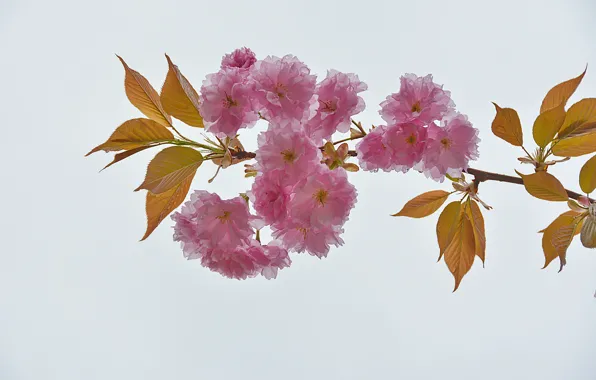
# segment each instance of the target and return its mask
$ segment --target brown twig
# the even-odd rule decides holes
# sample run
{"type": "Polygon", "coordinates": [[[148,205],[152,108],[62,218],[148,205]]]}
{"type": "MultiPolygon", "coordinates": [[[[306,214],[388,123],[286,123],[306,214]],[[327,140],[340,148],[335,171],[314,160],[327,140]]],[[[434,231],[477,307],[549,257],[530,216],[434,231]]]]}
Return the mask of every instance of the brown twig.
{"type": "MultiPolygon", "coordinates": [[[[514,184],[523,185],[523,181],[522,178],[501,174],[490,172],[472,168],[468,168],[466,172],[474,176],[474,182],[477,187],[480,182],[490,181],[494,181],[505,182],[514,184]]],[[[579,197],[583,195],[573,191],[565,189],[568,195],[571,199],[579,200],[579,197]]],[[[591,203],[595,201],[590,199],[591,203]]]]}
{"type": "MultiPolygon", "coordinates": [[[[473,181],[477,189],[480,182],[491,181],[496,181],[510,183],[519,185],[523,185],[523,181],[522,178],[490,172],[472,168],[469,168],[465,171],[475,177],[473,181]]],[[[253,152],[237,151],[232,151],[233,156],[238,159],[248,159],[253,158],[257,155],[253,152]]],[[[579,197],[583,195],[566,189],[569,198],[579,200],[579,197]]],[[[357,152],[353,150],[348,151],[348,156],[355,157],[357,156],[357,152]]],[[[591,202],[595,202],[595,200],[589,198],[591,202]]]]}

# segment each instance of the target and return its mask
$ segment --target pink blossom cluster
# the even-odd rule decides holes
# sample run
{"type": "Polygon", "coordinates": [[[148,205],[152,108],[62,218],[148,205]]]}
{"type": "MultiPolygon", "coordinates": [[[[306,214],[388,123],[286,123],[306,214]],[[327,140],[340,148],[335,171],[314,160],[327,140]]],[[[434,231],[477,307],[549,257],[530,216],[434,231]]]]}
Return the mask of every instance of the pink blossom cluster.
{"type": "MultiPolygon", "coordinates": [[[[174,239],[181,242],[184,254],[189,259],[199,259],[202,265],[227,277],[241,279],[262,275],[267,278],[276,278],[278,270],[290,266],[289,252],[306,252],[319,258],[326,257],[331,247],[342,245],[343,228],[356,202],[356,188],[348,181],[346,168],[353,170],[354,165],[343,162],[348,153],[347,146],[340,147],[342,154],[335,155],[333,144],[324,145],[337,132],[349,132],[353,116],[365,110],[364,101],[358,94],[368,88],[355,74],[330,70],[320,83],[303,62],[291,54],[280,58],[271,56],[259,61],[249,48],[241,48],[223,57],[220,70],[207,76],[201,88],[200,110],[207,131],[221,138],[235,138],[240,129],[251,127],[260,119],[265,119],[269,125],[258,137],[258,148],[255,153],[256,178],[246,195],[226,200],[205,191],[196,191],[180,211],[174,214],[174,239]],[[261,244],[259,230],[269,226],[274,240],[268,244],[261,244]],[[249,200],[254,210],[254,215],[249,208],[249,200]]],[[[446,174],[457,177],[477,155],[478,133],[465,116],[456,112],[449,92],[433,82],[431,74],[423,78],[408,74],[401,78],[401,91],[389,96],[381,105],[380,113],[387,125],[378,126],[366,135],[358,123],[355,137],[364,139],[355,146],[363,170],[406,171],[413,168],[441,182],[446,174]]]]}
{"type": "Polygon", "coordinates": [[[251,127],[261,117],[269,122],[269,128],[259,135],[255,167],[258,172],[248,196],[257,215],[251,215],[246,199],[241,197],[225,200],[205,191],[196,191],[180,211],[171,216],[175,222],[174,240],[181,242],[185,258],[200,259],[201,264],[227,277],[241,279],[262,275],[268,278],[275,278],[278,270],[290,265],[289,251],[306,252],[319,257],[327,256],[331,246],[343,245],[340,235],[356,200],[356,189],[349,183],[345,169],[330,170],[323,162],[320,147],[323,140],[329,140],[336,131],[348,132],[352,116],[364,110],[364,101],[358,94],[368,88],[356,75],[330,70],[324,80],[317,84],[316,78],[305,64],[290,54],[281,58],[270,56],[258,61],[251,49],[241,48],[223,57],[220,71],[207,76],[200,91],[200,110],[207,131],[222,137],[234,138],[240,129],[251,127]],[[254,230],[270,226],[274,241],[262,246],[254,230]]]}
{"type": "Polygon", "coordinates": [[[338,246],[344,244],[340,236],[343,231],[343,226],[356,202],[356,188],[348,182],[347,175],[344,169],[332,170],[321,163],[322,158],[320,150],[301,125],[295,122],[280,123],[271,123],[267,131],[259,135],[256,155],[257,167],[259,171],[251,190],[248,195],[258,214],[271,227],[274,237],[280,240],[286,248],[300,252],[306,251],[313,255],[320,257],[326,256],[331,245],[338,246]]]}
{"type": "Polygon", "coordinates": [[[326,78],[317,85],[316,76],[311,74],[309,68],[295,56],[287,55],[281,58],[269,56],[262,60],[257,60],[255,54],[249,48],[241,48],[223,57],[220,71],[207,76],[201,87],[199,110],[204,120],[206,130],[222,137],[234,137],[240,129],[252,127],[260,117],[272,122],[297,121],[304,125],[310,138],[318,142],[330,138],[335,131],[346,132],[349,128],[351,116],[360,112],[365,108],[364,100],[356,94],[367,89],[367,85],[359,80],[358,76],[350,73],[346,74],[333,70],[329,71],[326,78]]]}
{"type": "Polygon", "coordinates": [[[244,198],[238,197],[228,200],[222,200],[218,195],[198,190],[191,195],[191,200],[185,203],[180,212],[173,213],[172,218],[175,222],[174,229],[174,240],[182,242],[184,256],[189,259],[200,259],[202,265],[229,278],[243,279],[261,274],[267,278],[276,278],[278,270],[289,266],[291,262],[286,249],[276,242],[264,245],[253,238],[255,227],[261,226],[258,219],[250,214],[247,202],[244,198]]]}
{"type": "Polygon", "coordinates": [[[478,130],[471,125],[466,116],[455,111],[455,106],[450,97],[450,92],[433,82],[432,75],[421,77],[411,74],[406,74],[400,78],[401,84],[400,91],[389,96],[381,105],[380,114],[387,124],[376,128],[359,142],[356,147],[360,165],[364,170],[373,171],[381,170],[406,172],[412,168],[435,180],[442,182],[447,174],[457,178],[468,166],[469,161],[478,158],[478,130]]]}

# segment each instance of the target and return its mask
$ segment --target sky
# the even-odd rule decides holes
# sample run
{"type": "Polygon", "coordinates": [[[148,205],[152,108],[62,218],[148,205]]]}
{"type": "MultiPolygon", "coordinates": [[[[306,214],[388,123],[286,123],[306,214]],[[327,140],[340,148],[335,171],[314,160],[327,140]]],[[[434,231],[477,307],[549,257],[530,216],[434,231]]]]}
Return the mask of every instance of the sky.
{"type": "MultiPolygon", "coordinates": [[[[327,259],[295,254],[292,267],[281,271],[277,279],[228,280],[183,257],[178,243],[172,240],[172,222],[166,219],[147,241],[138,242],[145,229],[144,194],[132,192],[143,181],[145,166],[155,152],[145,151],[98,174],[111,157],[103,153],[82,157],[125,120],[143,116],[128,102],[123,89],[123,70],[115,55],[120,55],[159,89],[167,73],[166,52],[198,90],[205,75],[217,70],[222,55],[240,46],[249,46],[260,57],[293,53],[322,78],[328,68],[357,74],[370,88],[362,94],[368,108],[356,118],[367,126],[380,123],[379,102],[398,89],[400,74],[430,74],[450,91],[457,106],[481,132],[480,157],[473,167],[514,175],[514,168],[529,173],[529,167],[516,163],[522,152],[491,135],[490,126],[495,113],[491,101],[518,111],[531,147],[531,127],[544,95],[552,85],[578,75],[588,62],[588,73],[571,101],[596,96],[596,27],[593,22],[596,6],[592,0],[410,1],[169,1],[54,1],[0,0],[0,107],[3,117],[2,170],[0,234],[0,380],[58,379],[287,379],[592,379],[596,378],[596,253],[574,242],[568,252],[568,266],[559,274],[555,264],[544,270],[539,232],[567,207],[532,198],[520,186],[490,182],[481,184],[480,196],[495,209],[485,213],[487,241],[485,269],[477,260],[458,291],[452,294],[453,278],[443,261],[437,264],[436,215],[420,220],[390,217],[409,199],[425,191],[450,188],[416,173],[356,173],[349,176],[360,195],[345,227],[345,246],[332,249],[327,259]]],[[[215,168],[204,164],[196,176],[191,189],[206,189],[227,199],[247,190],[252,181],[243,178],[241,165],[223,171],[212,185],[207,183],[215,168]]],[[[578,174],[585,157],[552,168],[568,189],[579,190],[578,174]]],[[[246,147],[254,149],[261,125],[241,135],[246,147]]],[[[181,126],[182,132],[200,139],[199,130],[181,126]]]]}

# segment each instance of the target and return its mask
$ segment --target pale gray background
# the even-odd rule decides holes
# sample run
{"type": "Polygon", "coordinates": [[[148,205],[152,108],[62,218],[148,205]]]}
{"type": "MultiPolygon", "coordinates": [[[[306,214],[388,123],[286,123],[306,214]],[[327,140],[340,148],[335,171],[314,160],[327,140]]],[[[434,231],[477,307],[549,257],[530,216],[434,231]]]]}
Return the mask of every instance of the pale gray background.
{"type": "MultiPolygon", "coordinates": [[[[378,103],[398,87],[398,76],[405,72],[431,73],[452,92],[455,103],[481,131],[481,158],[476,167],[513,174],[520,151],[493,137],[489,127],[495,112],[490,100],[519,110],[529,147],[533,146],[530,129],[544,94],[554,84],[577,75],[589,61],[589,71],[575,98],[596,96],[596,7],[593,1],[291,1],[170,1],[0,1],[0,107],[2,111],[0,254],[0,379],[506,379],[596,379],[596,254],[574,242],[568,253],[569,266],[559,275],[555,265],[543,271],[539,231],[567,207],[533,199],[519,186],[483,183],[480,195],[495,208],[485,215],[488,245],[485,270],[477,261],[458,292],[452,295],[453,279],[444,263],[435,263],[438,254],[434,231],[437,215],[421,220],[390,218],[408,199],[426,190],[450,188],[416,175],[358,173],[351,176],[361,195],[346,227],[345,247],[332,250],[327,260],[295,255],[293,267],[271,282],[261,278],[241,282],[228,280],[184,259],[167,219],[145,243],[136,242],[144,231],[144,194],[133,193],[153,152],[147,152],[98,174],[110,158],[102,152],[84,160],[83,154],[109,136],[120,123],[141,114],[125,99],[122,68],[114,54],[120,54],[159,89],[167,71],[166,51],[198,89],[205,74],[215,71],[223,54],[245,44],[259,55],[294,53],[322,77],[328,67],[357,74],[370,86],[364,97],[369,107],[359,119],[378,124],[378,103]]],[[[206,183],[214,168],[205,164],[192,185],[230,197],[249,188],[240,167],[224,171],[212,186],[206,183]]],[[[578,190],[577,177],[582,159],[553,168],[568,187],[578,190]]],[[[255,130],[245,136],[248,147],[254,147],[255,130]]],[[[181,127],[188,135],[199,138],[198,130],[181,127]]]]}

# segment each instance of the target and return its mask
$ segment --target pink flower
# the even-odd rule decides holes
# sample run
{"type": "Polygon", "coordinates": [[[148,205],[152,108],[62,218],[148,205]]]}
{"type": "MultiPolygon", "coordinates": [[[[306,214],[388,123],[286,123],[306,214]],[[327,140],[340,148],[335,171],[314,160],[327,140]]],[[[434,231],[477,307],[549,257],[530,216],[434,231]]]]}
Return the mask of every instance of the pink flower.
{"type": "Polygon", "coordinates": [[[250,48],[243,47],[233,51],[233,52],[224,56],[221,63],[221,68],[234,68],[247,69],[251,67],[257,60],[255,55],[250,48]]]}
{"type": "Polygon", "coordinates": [[[376,172],[380,169],[386,171],[391,171],[393,166],[392,161],[392,151],[384,144],[384,135],[387,129],[387,126],[378,126],[369,133],[360,141],[356,145],[357,156],[359,160],[359,165],[363,170],[376,172]]]}
{"type": "Polygon", "coordinates": [[[398,93],[390,94],[381,105],[382,108],[380,112],[381,116],[387,123],[392,124],[411,122],[421,125],[426,125],[436,120],[440,120],[446,113],[454,108],[454,104],[450,98],[450,92],[442,89],[442,87],[434,83],[430,74],[424,77],[418,77],[413,74],[406,74],[400,78],[401,85],[398,93]]]}
{"type": "Polygon", "coordinates": [[[345,132],[349,131],[352,116],[363,111],[365,107],[364,100],[356,94],[367,89],[367,85],[359,80],[358,76],[354,74],[345,74],[331,69],[324,80],[317,85],[316,92],[319,105],[317,113],[306,125],[307,136],[318,142],[324,139],[329,139],[336,131],[345,132]]]}
{"type": "Polygon", "coordinates": [[[278,270],[290,266],[291,262],[287,250],[281,247],[278,242],[273,242],[268,245],[261,245],[257,240],[252,240],[249,245],[242,245],[230,250],[225,250],[217,248],[209,250],[201,259],[201,264],[213,271],[221,274],[226,277],[236,279],[244,279],[262,274],[265,278],[269,279],[276,278],[278,270]]]}
{"type": "Polygon", "coordinates": [[[285,221],[287,214],[287,206],[292,188],[291,185],[286,184],[287,173],[283,169],[267,170],[257,176],[252,186],[252,190],[247,194],[249,197],[257,214],[269,225],[281,223],[285,221]]]}
{"type": "Polygon", "coordinates": [[[226,68],[217,73],[208,75],[204,81],[201,90],[201,102],[199,106],[199,110],[204,120],[206,130],[221,136],[235,137],[239,129],[253,126],[259,118],[258,113],[253,110],[254,87],[242,70],[237,68],[226,68]]]}
{"type": "Polygon", "coordinates": [[[278,239],[281,239],[283,244],[286,248],[301,252],[307,251],[312,255],[319,257],[326,257],[329,251],[331,244],[337,247],[343,245],[344,242],[339,235],[344,232],[342,228],[338,226],[324,226],[320,228],[315,228],[297,223],[287,226],[283,229],[273,231],[273,236],[278,239]]]}
{"type": "Polygon", "coordinates": [[[350,212],[356,202],[356,189],[348,182],[346,173],[342,170],[329,170],[325,165],[319,165],[316,170],[312,172],[295,186],[288,207],[289,212],[288,217],[284,223],[273,225],[273,236],[281,241],[286,249],[293,249],[299,252],[307,251],[311,254],[320,257],[326,256],[331,245],[338,246],[344,244],[340,236],[343,231],[342,226],[347,220],[350,212]]]}
{"type": "Polygon", "coordinates": [[[406,172],[422,159],[422,155],[425,146],[427,131],[425,127],[420,126],[410,123],[389,126],[383,138],[384,144],[390,148],[392,152],[392,156],[391,160],[395,170],[406,172]]]}
{"type": "Polygon", "coordinates": [[[298,222],[303,226],[320,228],[331,225],[340,226],[344,224],[348,218],[350,211],[355,206],[357,193],[355,187],[348,182],[347,175],[344,170],[329,170],[327,166],[320,165],[317,169],[302,180],[295,187],[288,208],[291,222],[298,222]]]}
{"type": "Polygon", "coordinates": [[[294,119],[300,121],[308,114],[309,103],[313,95],[316,82],[316,75],[310,75],[310,69],[295,57],[291,55],[287,55],[282,58],[270,56],[261,61],[257,61],[251,68],[250,74],[252,79],[256,82],[257,99],[264,115],[269,121],[280,119],[294,119]]]}
{"type": "Polygon", "coordinates": [[[286,175],[285,184],[293,184],[308,174],[321,161],[321,155],[320,151],[306,135],[303,129],[297,124],[290,122],[286,122],[281,124],[275,123],[271,123],[267,131],[260,134],[258,138],[258,148],[256,152],[256,161],[261,171],[269,171],[279,169],[284,171],[286,175]]]}
{"type": "Polygon", "coordinates": [[[253,255],[254,253],[249,251],[250,246],[243,245],[230,249],[224,249],[216,248],[208,250],[207,254],[201,256],[201,264],[209,269],[226,277],[234,279],[245,279],[250,277],[254,277],[260,273],[261,267],[253,255]]]}
{"type": "Polygon", "coordinates": [[[248,244],[254,231],[251,225],[256,219],[249,214],[247,202],[242,197],[238,197],[228,200],[222,200],[218,195],[197,189],[191,196],[191,200],[184,205],[180,211],[173,214],[172,219],[176,222],[174,228],[174,240],[183,242],[183,248],[187,257],[194,258],[200,257],[207,248],[218,248],[224,250],[234,249],[243,244],[248,244]]]}
{"type": "Polygon", "coordinates": [[[267,263],[262,265],[261,273],[265,278],[270,279],[275,279],[277,276],[278,270],[282,269],[291,265],[291,261],[289,257],[287,249],[281,246],[281,243],[274,241],[266,245],[262,246],[263,252],[267,259],[267,263]]]}
{"type": "Polygon", "coordinates": [[[468,161],[478,158],[478,130],[472,126],[465,115],[459,114],[452,114],[443,121],[444,129],[432,123],[428,129],[428,136],[422,164],[422,168],[427,176],[442,182],[446,173],[456,178],[460,176],[462,171],[468,168],[468,161]]]}

